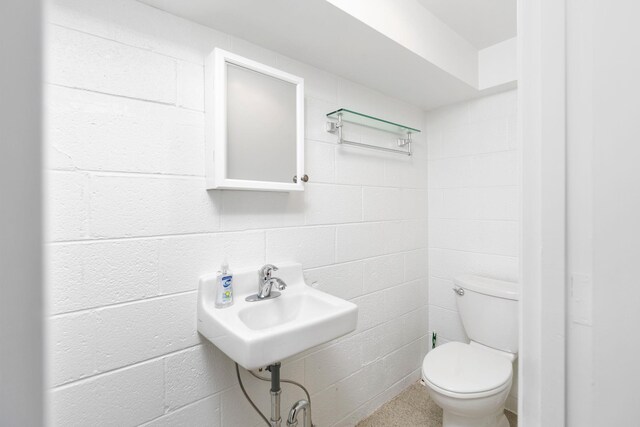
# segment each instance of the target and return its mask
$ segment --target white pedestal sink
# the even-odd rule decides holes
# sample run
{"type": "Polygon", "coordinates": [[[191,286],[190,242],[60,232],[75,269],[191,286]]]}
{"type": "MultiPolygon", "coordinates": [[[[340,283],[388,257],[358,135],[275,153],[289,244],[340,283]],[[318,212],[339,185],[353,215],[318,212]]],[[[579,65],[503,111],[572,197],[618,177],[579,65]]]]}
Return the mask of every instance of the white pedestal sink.
{"type": "Polygon", "coordinates": [[[246,297],[257,292],[258,284],[258,268],[234,273],[234,304],[230,307],[220,309],[215,307],[216,283],[215,275],[201,278],[198,295],[198,331],[231,358],[246,369],[256,369],[282,360],[315,346],[339,337],[355,330],[357,323],[357,305],[313,288],[304,283],[301,264],[278,264],[279,270],[273,274],[285,281],[288,286],[279,297],[262,301],[250,302],[245,301],[246,297]]]}

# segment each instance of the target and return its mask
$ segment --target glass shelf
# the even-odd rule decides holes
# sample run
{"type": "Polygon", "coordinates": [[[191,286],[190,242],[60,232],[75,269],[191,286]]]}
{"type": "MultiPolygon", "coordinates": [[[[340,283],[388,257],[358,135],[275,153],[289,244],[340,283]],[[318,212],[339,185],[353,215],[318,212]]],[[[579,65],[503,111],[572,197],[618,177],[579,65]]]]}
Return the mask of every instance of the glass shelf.
{"type": "Polygon", "coordinates": [[[420,130],[371,116],[343,108],[329,113],[328,112],[327,117],[337,120],[339,115],[341,115],[344,122],[348,122],[373,128],[389,132],[402,134],[409,133],[421,132],[420,130]]]}

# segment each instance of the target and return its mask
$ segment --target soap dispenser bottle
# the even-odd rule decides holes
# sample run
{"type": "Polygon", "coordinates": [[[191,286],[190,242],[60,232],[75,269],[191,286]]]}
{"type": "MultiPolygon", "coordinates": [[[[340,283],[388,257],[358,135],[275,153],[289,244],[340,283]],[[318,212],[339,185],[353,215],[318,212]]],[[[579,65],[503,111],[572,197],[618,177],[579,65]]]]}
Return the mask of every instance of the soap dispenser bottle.
{"type": "Polygon", "coordinates": [[[218,308],[223,308],[231,306],[233,303],[233,276],[229,268],[227,261],[225,260],[222,265],[221,269],[218,273],[216,282],[217,290],[215,306],[218,308]]]}

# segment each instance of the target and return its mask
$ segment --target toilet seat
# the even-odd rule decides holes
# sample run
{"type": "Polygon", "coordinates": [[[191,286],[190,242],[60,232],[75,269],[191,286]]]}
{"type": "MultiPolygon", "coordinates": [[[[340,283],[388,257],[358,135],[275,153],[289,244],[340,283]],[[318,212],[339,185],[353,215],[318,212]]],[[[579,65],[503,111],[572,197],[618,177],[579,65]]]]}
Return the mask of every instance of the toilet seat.
{"type": "Polygon", "coordinates": [[[491,352],[467,344],[456,342],[451,342],[438,347],[430,351],[424,359],[422,369],[422,376],[427,384],[443,394],[463,399],[468,398],[476,398],[498,393],[511,385],[512,373],[512,365],[509,360],[491,352]]]}

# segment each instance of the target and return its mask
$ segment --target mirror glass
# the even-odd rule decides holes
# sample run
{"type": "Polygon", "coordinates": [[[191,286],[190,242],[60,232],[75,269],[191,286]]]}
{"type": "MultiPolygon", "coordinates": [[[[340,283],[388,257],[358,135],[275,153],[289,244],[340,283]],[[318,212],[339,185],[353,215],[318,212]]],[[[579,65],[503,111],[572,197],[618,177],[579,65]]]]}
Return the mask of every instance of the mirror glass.
{"type": "Polygon", "coordinates": [[[291,83],[247,68],[226,62],[227,78],[227,177],[231,179],[291,183],[296,172],[296,85],[291,83]]]}

